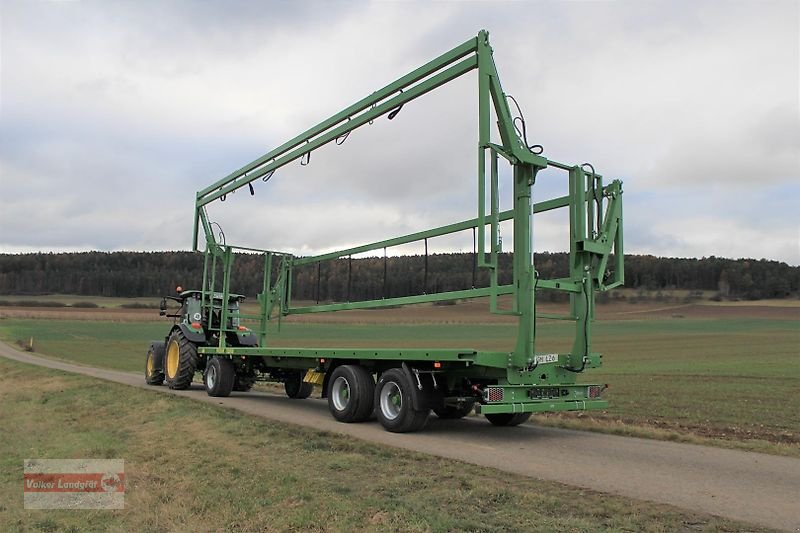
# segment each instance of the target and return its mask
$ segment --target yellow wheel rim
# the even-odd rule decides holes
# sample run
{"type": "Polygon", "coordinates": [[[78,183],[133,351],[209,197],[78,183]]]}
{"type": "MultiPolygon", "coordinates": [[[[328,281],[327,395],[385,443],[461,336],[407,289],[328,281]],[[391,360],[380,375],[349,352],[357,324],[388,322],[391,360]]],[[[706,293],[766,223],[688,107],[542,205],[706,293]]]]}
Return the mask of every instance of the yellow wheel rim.
{"type": "Polygon", "coordinates": [[[180,352],[180,348],[178,342],[172,339],[169,344],[167,352],[167,360],[166,369],[168,378],[173,379],[177,376],[179,366],[180,352]]]}
{"type": "Polygon", "coordinates": [[[154,373],[154,366],[153,355],[152,351],[148,352],[146,362],[146,372],[148,377],[151,377],[154,373]]]}

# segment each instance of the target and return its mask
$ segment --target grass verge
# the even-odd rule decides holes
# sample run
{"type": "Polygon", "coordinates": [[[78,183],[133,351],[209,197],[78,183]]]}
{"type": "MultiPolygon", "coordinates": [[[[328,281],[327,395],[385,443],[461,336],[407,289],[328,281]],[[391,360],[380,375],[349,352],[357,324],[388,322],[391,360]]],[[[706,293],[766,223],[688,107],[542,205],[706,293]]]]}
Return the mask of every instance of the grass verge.
{"type": "Polygon", "coordinates": [[[5,531],[169,531],[404,530],[413,531],[491,530],[528,531],[676,531],[680,530],[753,531],[753,527],[705,515],[508,474],[463,463],[385,447],[310,429],[257,419],[238,412],[169,395],[163,395],[0,359],[0,399],[4,407],[4,431],[0,433],[0,524],[5,531]],[[126,509],[117,511],[29,510],[22,509],[22,463],[25,458],[124,458],[127,480],[126,509]]]}

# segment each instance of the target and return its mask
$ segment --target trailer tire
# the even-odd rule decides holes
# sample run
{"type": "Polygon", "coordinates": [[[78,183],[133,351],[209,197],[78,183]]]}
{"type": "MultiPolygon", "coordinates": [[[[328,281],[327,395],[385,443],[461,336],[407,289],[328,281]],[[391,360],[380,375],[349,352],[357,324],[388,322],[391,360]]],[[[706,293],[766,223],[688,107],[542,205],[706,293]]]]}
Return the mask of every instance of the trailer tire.
{"type": "Polygon", "coordinates": [[[525,413],[499,413],[485,414],[485,416],[492,425],[499,426],[517,426],[527,421],[531,417],[532,413],[529,412],[525,413]]]}
{"type": "Polygon", "coordinates": [[[170,389],[182,390],[188,388],[192,382],[198,361],[197,346],[192,342],[178,329],[172,332],[166,344],[166,354],[164,360],[164,369],[166,380],[170,389]]]}
{"type": "Polygon", "coordinates": [[[208,363],[204,375],[204,381],[207,394],[213,397],[225,397],[229,396],[234,387],[234,383],[236,378],[235,367],[233,363],[230,359],[221,357],[212,357],[208,363]]]}
{"type": "Polygon", "coordinates": [[[145,373],[145,378],[146,384],[154,386],[162,385],[165,379],[164,370],[165,342],[155,341],[151,343],[146,356],[145,373]]]}
{"type": "Polygon", "coordinates": [[[366,421],[371,417],[374,409],[375,384],[373,376],[361,365],[342,365],[335,368],[329,379],[327,395],[329,410],[336,420],[347,423],[366,421]]]}
{"type": "Polygon", "coordinates": [[[442,407],[433,409],[434,413],[441,419],[459,419],[464,417],[471,413],[475,406],[475,402],[467,402],[458,406],[446,405],[442,407]]]}
{"type": "Polygon", "coordinates": [[[415,432],[420,430],[426,425],[431,409],[418,410],[414,408],[412,399],[413,387],[406,374],[400,369],[395,368],[385,372],[381,375],[376,387],[375,400],[377,418],[386,430],[397,433],[415,432]]]}
{"type": "Polygon", "coordinates": [[[306,399],[313,393],[313,384],[304,382],[302,372],[296,372],[284,380],[284,388],[287,396],[292,399],[306,399]]]}

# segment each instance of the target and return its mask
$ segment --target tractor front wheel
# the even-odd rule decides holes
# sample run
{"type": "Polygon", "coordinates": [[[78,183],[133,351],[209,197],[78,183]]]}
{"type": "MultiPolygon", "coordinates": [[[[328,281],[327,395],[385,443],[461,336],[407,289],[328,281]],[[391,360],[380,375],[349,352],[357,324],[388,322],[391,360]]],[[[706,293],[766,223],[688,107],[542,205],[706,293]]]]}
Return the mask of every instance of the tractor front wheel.
{"type": "Polygon", "coordinates": [[[151,343],[146,356],[145,373],[145,380],[148,385],[158,386],[162,384],[165,378],[164,371],[165,343],[155,341],[151,343]]]}
{"type": "Polygon", "coordinates": [[[169,388],[178,390],[187,389],[192,382],[197,365],[198,359],[197,348],[195,344],[188,340],[180,330],[176,329],[170,336],[167,342],[164,369],[166,380],[169,388]]]}

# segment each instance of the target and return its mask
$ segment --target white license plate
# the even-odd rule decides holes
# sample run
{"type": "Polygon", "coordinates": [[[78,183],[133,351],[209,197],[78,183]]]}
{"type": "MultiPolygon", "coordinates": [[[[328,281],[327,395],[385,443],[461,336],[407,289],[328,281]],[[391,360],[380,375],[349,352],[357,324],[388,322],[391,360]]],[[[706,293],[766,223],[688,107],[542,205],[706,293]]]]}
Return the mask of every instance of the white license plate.
{"type": "Polygon", "coordinates": [[[537,365],[540,364],[551,363],[558,362],[558,354],[544,354],[540,355],[535,355],[533,363],[537,365]]]}

